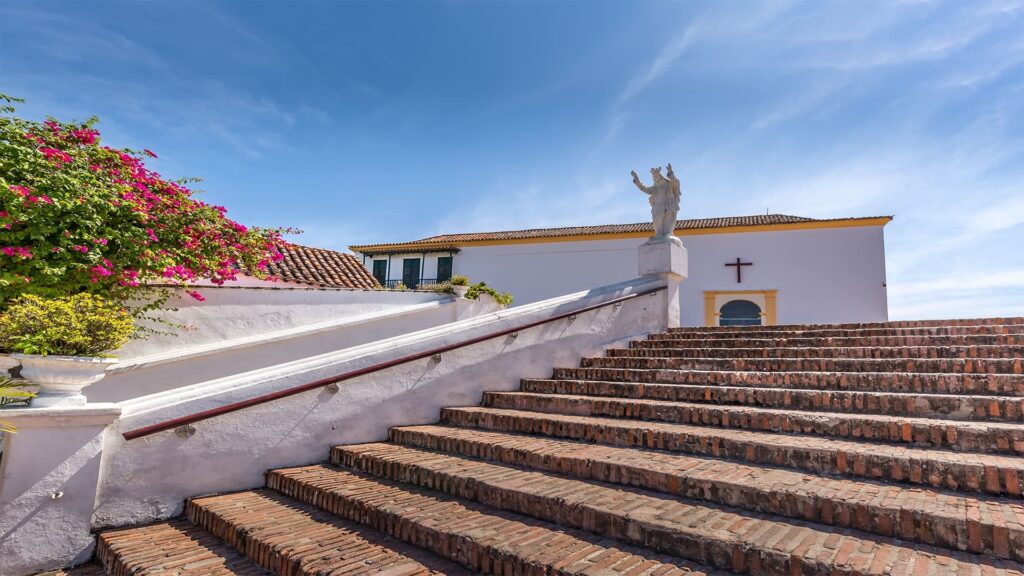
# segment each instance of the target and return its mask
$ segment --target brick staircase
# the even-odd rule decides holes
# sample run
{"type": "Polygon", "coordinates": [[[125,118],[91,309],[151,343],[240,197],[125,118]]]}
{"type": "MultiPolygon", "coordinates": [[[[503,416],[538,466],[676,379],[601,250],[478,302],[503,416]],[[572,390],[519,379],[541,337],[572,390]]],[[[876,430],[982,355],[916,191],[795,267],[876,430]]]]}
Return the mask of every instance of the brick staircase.
{"type": "Polygon", "coordinates": [[[184,518],[147,526],[109,530],[98,536],[97,565],[84,570],[116,576],[168,572],[179,574],[574,574],[939,575],[1024,574],[1024,318],[672,330],[583,361],[578,368],[556,368],[552,378],[523,380],[520,392],[486,393],[482,406],[444,409],[439,424],[392,429],[389,442],[333,448],[329,463],[267,472],[266,488],[188,500],[184,518]]]}

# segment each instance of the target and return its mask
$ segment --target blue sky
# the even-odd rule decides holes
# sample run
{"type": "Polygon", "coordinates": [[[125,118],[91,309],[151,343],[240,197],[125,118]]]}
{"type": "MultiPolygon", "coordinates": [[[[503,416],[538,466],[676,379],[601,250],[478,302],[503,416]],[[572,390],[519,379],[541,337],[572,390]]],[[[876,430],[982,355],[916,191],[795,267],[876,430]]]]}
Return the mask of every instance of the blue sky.
{"type": "Polygon", "coordinates": [[[301,243],[343,249],[349,244],[406,240],[443,232],[644,221],[650,214],[627,174],[672,161],[683,182],[682,218],[774,212],[819,217],[895,214],[886,234],[891,317],[898,318],[1024,314],[1024,2],[408,2],[70,2],[5,0],[0,6],[0,91],[27,99],[22,116],[78,119],[97,114],[107,144],[155,150],[157,170],[169,177],[201,176],[206,197],[246,224],[302,227],[301,243]]]}

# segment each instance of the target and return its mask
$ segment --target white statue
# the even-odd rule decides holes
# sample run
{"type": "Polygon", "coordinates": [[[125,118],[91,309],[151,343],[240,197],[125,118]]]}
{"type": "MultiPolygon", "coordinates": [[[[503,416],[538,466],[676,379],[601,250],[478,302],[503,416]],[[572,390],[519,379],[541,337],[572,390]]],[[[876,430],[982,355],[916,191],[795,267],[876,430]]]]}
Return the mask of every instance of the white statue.
{"type": "Polygon", "coordinates": [[[671,164],[667,164],[667,178],[661,174],[661,168],[652,168],[653,185],[649,187],[642,184],[636,172],[631,172],[634,184],[643,192],[649,196],[655,233],[648,244],[670,241],[681,245],[680,240],[674,236],[674,232],[680,203],[680,183],[673,170],[671,164]]]}

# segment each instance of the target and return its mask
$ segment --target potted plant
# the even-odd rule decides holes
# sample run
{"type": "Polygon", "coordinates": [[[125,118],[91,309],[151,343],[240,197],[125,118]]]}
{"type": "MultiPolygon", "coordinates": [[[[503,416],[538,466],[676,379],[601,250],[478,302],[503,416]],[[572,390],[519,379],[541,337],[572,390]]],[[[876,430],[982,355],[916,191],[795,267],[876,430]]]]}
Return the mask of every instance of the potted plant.
{"type": "Polygon", "coordinates": [[[453,289],[456,296],[463,299],[469,289],[469,277],[462,275],[454,275],[449,281],[453,289]]]}
{"type": "Polygon", "coordinates": [[[131,315],[123,308],[91,294],[81,293],[70,297],[46,299],[33,295],[25,295],[15,300],[0,320],[0,347],[13,350],[12,358],[22,363],[21,376],[40,387],[38,394],[32,403],[32,407],[71,406],[84,404],[86,400],[82,392],[85,387],[103,378],[107,369],[118,360],[105,354],[121,346],[131,337],[135,328],[131,315]]]}

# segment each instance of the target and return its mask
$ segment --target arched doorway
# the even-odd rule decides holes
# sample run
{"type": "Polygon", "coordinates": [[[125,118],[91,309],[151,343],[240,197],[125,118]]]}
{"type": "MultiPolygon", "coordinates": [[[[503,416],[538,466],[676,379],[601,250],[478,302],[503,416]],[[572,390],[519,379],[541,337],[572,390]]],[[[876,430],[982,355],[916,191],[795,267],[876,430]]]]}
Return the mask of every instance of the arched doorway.
{"type": "Polygon", "coordinates": [[[748,300],[737,299],[729,301],[721,307],[719,315],[719,326],[758,326],[762,324],[762,309],[756,304],[748,300]]]}

